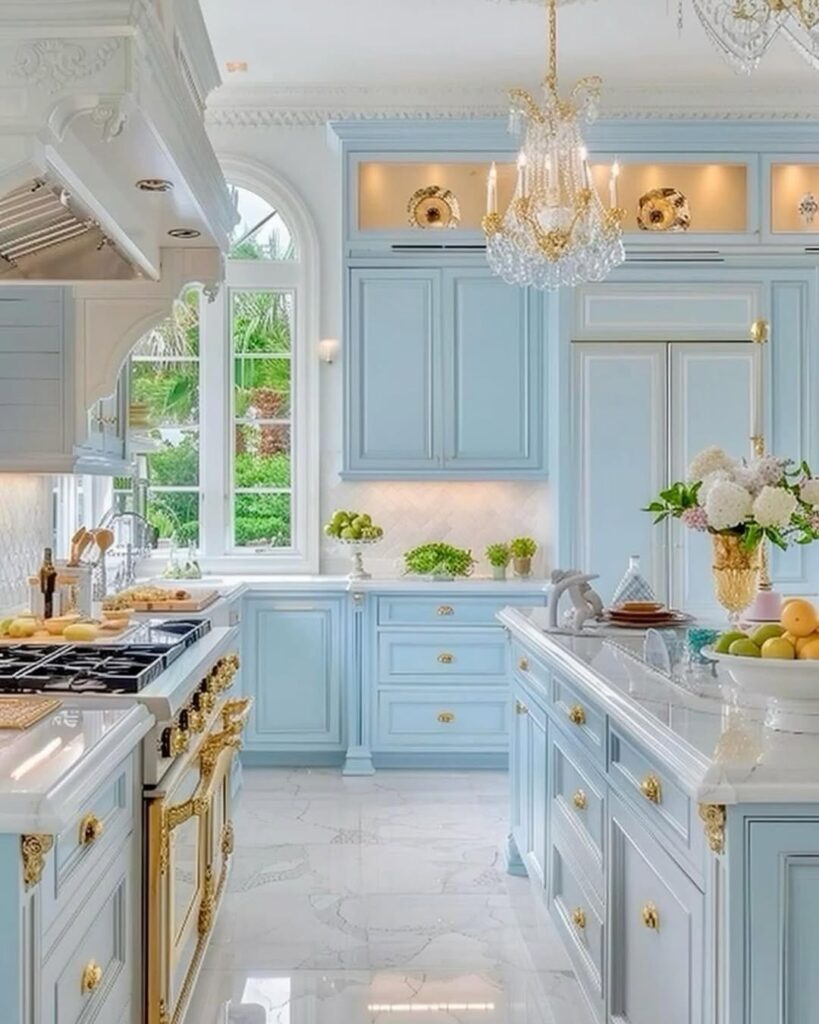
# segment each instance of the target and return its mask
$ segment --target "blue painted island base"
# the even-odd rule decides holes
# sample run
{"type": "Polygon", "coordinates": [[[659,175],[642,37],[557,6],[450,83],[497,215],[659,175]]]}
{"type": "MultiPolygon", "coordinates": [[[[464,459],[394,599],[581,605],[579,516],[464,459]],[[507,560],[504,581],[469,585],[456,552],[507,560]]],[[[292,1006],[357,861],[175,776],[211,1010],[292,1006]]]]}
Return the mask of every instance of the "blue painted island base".
{"type": "Polygon", "coordinates": [[[507,838],[506,861],[506,865],[507,873],[513,876],[520,877],[528,877],[528,872],[519,851],[513,836],[510,833],[507,838]]]}

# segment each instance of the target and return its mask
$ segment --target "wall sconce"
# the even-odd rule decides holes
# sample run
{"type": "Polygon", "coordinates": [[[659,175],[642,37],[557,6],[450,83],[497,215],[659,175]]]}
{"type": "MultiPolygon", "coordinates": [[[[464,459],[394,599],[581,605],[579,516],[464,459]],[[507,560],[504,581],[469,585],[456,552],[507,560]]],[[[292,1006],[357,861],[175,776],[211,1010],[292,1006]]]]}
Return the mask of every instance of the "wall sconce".
{"type": "Polygon", "coordinates": [[[337,339],[322,339],[318,345],[318,351],[320,360],[327,364],[332,364],[337,356],[339,348],[339,343],[337,339]]]}

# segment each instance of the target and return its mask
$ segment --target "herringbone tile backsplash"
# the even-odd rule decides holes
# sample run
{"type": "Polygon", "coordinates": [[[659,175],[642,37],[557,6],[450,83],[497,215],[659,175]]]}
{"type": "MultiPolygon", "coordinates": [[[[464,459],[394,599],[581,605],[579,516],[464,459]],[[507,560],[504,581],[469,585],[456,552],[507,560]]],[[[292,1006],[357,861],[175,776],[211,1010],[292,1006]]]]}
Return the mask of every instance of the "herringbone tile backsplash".
{"type": "MultiPolygon", "coordinates": [[[[365,565],[374,575],[393,576],[402,570],[401,557],[409,548],[428,541],[443,541],[470,549],[479,561],[475,574],[484,575],[491,571],[484,558],[486,545],[521,535],[533,536],[541,546],[534,564],[535,572],[542,574],[550,562],[550,553],[546,546],[551,535],[549,491],[546,484],[523,482],[429,482],[423,481],[347,482],[339,480],[340,456],[325,453],[322,466],[322,523],[338,508],[367,512],[385,531],[384,541],[365,551],[365,565]]],[[[322,537],[322,572],[347,572],[350,557],[328,538],[322,537]]]]}
{"type": "Polygon", "coordinates": [[[28,600],[27,576],[36,571],[42,561],[43,547],[50,543],[51,529],[51,487],[49,478],[35,475],[4,475],[0,476],[0,611],[25,606],[28,600]]]}

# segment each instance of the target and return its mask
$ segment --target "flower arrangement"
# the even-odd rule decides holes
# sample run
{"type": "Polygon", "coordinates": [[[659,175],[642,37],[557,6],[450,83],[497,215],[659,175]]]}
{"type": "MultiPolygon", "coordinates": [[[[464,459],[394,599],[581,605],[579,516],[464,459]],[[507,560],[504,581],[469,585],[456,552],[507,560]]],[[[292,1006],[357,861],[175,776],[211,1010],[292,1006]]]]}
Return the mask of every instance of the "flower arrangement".
{"type": "Polygon", "coordinates": [[[695,457],[688,468],[687,481],[674,482],[643,510],[655,513],[655,524],[671,517],[680,519],[686,526],[694,530],[738,537],[744,551],[753,552],[764,538],[784,550],[790,543],[807,544],[819,539],[819,478],[815,478],[806,462],[798,464],[771,455],[757,457],[750,461],[733,459],[718,447],[709,447],[695,457]]]}

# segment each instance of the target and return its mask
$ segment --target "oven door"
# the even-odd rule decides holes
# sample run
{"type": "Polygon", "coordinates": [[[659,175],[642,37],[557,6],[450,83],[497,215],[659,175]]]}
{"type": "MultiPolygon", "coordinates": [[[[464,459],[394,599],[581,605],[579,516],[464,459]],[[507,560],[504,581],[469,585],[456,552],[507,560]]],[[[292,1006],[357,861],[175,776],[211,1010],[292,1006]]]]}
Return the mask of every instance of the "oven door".
{"type": "Polygon", "coordinates": [[[207,946],[217,908],[225,886],[234,841],[230,809],[230,779],[232,762],[238,748],[250,701],[227,701],[219,710],[211,727],[195,750],[179,759],[169,774],[170,782],[162,794],[149,799],[147,814],[148,861],[146,931],[147,987],[147,1024],[177,1024],[182,1019],[207,946]]]}

